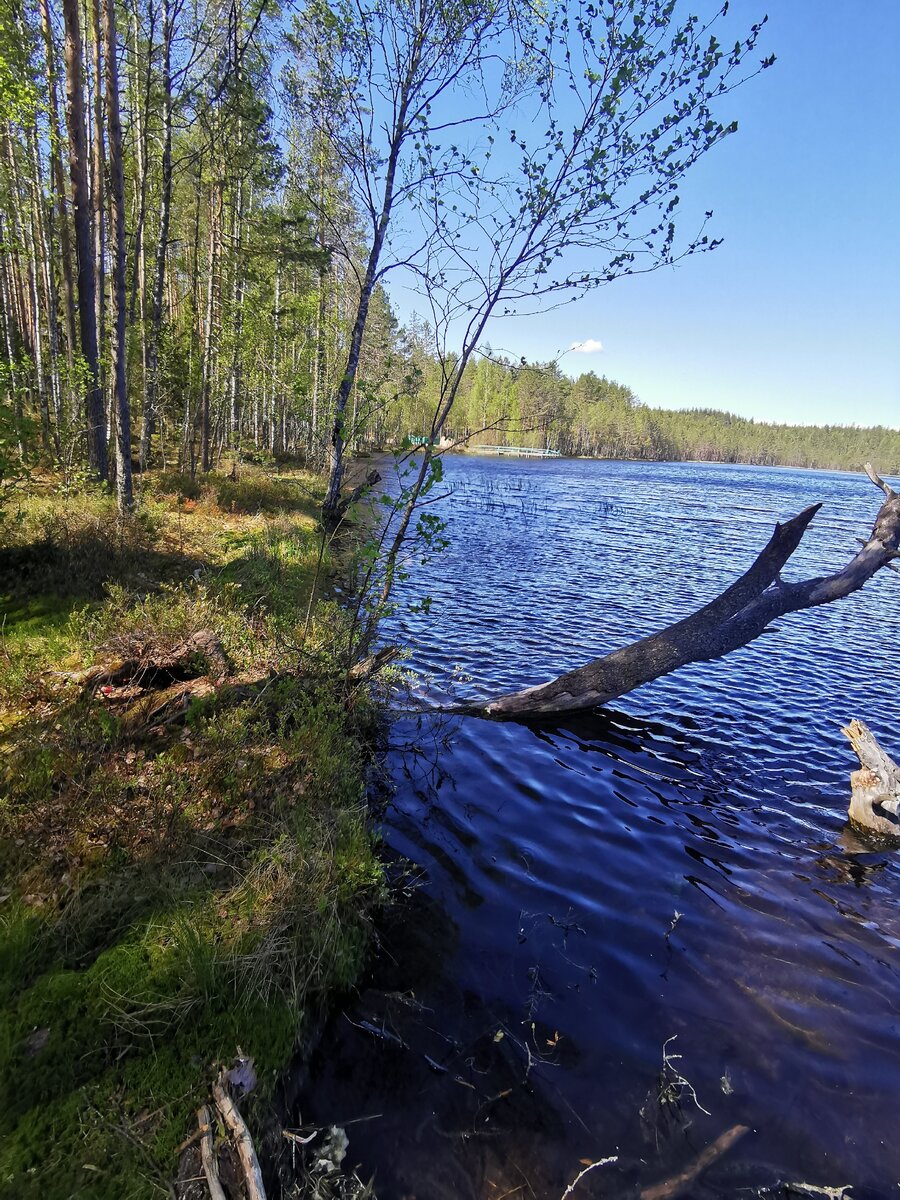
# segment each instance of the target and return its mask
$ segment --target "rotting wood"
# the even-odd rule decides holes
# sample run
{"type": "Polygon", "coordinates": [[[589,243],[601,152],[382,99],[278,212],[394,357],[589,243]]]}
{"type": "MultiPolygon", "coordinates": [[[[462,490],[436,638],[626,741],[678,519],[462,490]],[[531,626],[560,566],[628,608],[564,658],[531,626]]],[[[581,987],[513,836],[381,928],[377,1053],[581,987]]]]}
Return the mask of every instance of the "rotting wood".
{"type": "Polygon", "coordinates": [[[724,1132],[700,1153],[695,1160],[679,1173],[664,1181],[641,1190],[639,1200],[669,1200],[682,1194],[696,1180],[699,1175],[720,1158],[739,1140],[749,1131],[749,1126],[737,1124],[724,1132]]]}
{"type": "MultiPolygon", "coordinates": [[[[326,673],[319,676],[296,671],[237,672],[217,637],[210,630],[199,630],[171,650],[157,651],[148,643],[139,647],[131,657],[62,676],[66,681],[79,685],[89,696],[99,692],[104,703],[116,713],[121,734],[133,738],[162,734],[170,726],[184,721],[194,701],[214,699],[222,703],[234,704],[260,700],[282,680],[302,680],[311,685],[326,677],[339,683],[340,675],[326,673]]],[[[367,683],[400,654],[399,647],[388,646],[349,667],[344,676],[349,703],[354,691],[367,683]]]]}
{"type": "Polygon", "coordinates": [[[266,1194],[258,1159],[251,1135],[235,1103],[222,1082],[216,1082],[212,1089],[213,1098],[226,1126],[234,1141],[243,1171],[248,1200],[266,1200],[266,1194]]]}
{"type": "Polygon", "coordinates": [[[224,679],[233,673],[233,666],[219,640],[210,630],[198,630],[168,653],[154,654],[146,646],[139,655],[111,665],[100,666],[69,676],[72,681],[80,684],[87,690],[103,687],[119,687],[131,683],[143,687],[159,686],[161,682],[170,683],[196,677],[201,673],[196,667],[198,657],[209,664],[210,674],[214,679],[224,679]]]}
{"type": "Polygon", "coordinates": [[[215,1149],[212,1125],[212,1118],[209,1106],[204,1104],[198,1111],[197,1115],[198,1119],[201,1162],[210,1194],[211,1200],[227,1200],[220,1181],[217,1155],[215,1149]]]}
{"type": "Polygon", "coordinates": [[[860,770],[852,772],[850,779],[852,790],[849,811],[851,821],[875,832],[896,837],[900,836],[900,768],[880,746],[869,728],[861,721],[854,719],[842,731],[849,740],[861,764],[860,770]]]}
{"type": "Polygon", "coordinates": [[[842,571],[794,583],[781,579],[781,573],[821,505],[815,504],[783,524],[776,524],[773,536],[746,573],[709,604],[663,630],[569,672],[545,684],[501,696],[481,704],[460,706],[456,711],[502,719],[525,720],[586,710],[606,703],[690,663],[716,659],[757,639],[778,617],[842,599],[863,586],[880,569],[900,557],[900,497],[866,464],[866,475],[886,494],[869,538],[842,571]]]}

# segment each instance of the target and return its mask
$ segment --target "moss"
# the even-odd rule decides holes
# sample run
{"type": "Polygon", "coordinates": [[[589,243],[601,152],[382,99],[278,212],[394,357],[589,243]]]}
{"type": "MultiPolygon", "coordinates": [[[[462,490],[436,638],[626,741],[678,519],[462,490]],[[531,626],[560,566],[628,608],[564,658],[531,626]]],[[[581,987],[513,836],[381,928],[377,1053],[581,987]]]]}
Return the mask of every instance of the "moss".
{"type": "MultiPolygon", "coordinates": [[[[256,1060],[263,1103],[312,1012],[357,979],[367,954],[370,914],[385,886],[366,823],[364,789],[370,710],[366,699],[349,704],[339,684],[348,631],[346,614],[331,604],[314,604],[307,628],[306,606],[317,579],[318,547],[303,511],[275,518],[229,516],[228,530],[201,508],[189,513],[177,498],[154,501],[152,537],[146,522],[134,536],[168,563],[166,572],[135,587],[136,546],[124,547],[102,592],[89,597],[35,589],[55,576],[31,570],[6,593],[5,674],[0,687],[0,1012],[0,1197],[147,1197],[165,1193],[196,1108],[219,1064],[231,1061],[239,1046],[256,1060]],[[272,671],[275,680],[259,699],[213,697],[193,704],[184,723],[149,738],[133,735],[103,702],[60,676],[147,643],[165,650],[201,627],[214,630],[240,672],[272,671]],[[199,583],[187,566],[202,561],[199,583]]],[[[105,500],[87,497],[90,520],[67,516],[67,529],[89,526],[105,500]]],[[[42,501],[30,530],[59,527],[42,501]]],[[[26,519],[16,527],[17,547],[31,547],[26,519]]]]}

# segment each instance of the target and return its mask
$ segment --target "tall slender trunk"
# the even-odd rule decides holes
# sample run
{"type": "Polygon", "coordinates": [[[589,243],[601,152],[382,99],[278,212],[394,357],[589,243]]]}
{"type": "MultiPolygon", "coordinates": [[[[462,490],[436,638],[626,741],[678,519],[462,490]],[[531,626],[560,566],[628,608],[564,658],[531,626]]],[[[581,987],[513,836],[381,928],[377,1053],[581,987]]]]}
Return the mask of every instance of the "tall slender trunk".
{"type": "Polygon", "coordinates": [[[87,139],[82,87],[83,77],[83,53],[78,0],[62,0],[65,31],[66,97],[66,117],[69,139],[69,163],[72,186],[78,282],[79,316],[82,355],[87,369],[85,408],[88,456],[91,469],[102,480],[108,479],[108,467],[105,420],[99,382],[97,330],[95,303],[96,285],[92,244],[91,213],[87,174],[86,147],[87,139]]]}
{"type": "MultiPolygon", "coordinates": [[[[51,450],[50,407],[44,349],[44,337],[41,318],[42,311],[47,313],[48,321],[55,319],[48,305],[41,302],[37,226],[40,222],[42,201],[39,163],[36,159],[34,168],[36,173],[31,180],[32,190],[32,201],[23,223],[23,228],[28,264],[27,275],[31,309],[33,314],[32,343],[35,387],[41,423],[41,437],[44,450],[51,450]]],[[[7,142],[16,195],[21,195],[17,160],[11,145],[7,142]]],[[[29,132],[28,141],[32,140],[29,132]]]]}
{"type": "MultiPolygon", "coordinates": [[[[233,269],[232,292],[233,333],[232,359],[229,378],[229,416],[228,423],[232,441],[239,441],[241,416],[243,308],[245,284],[245,273],[242,250],[244,225],[245,183],[242,175],[237,182],[237,193],[233,217],[233,269]]],[[[240,144],[240,121],[238,143],[240,144]]],[[[252,191],[250,202],[252,207],[252,191]]]]}
{"type": "MultiPolygon", "coordinates": [[[[102,82],[103,61],[100,7],[104,0],[91,0],[93,83],[93,124],[91,193],[93,212],[93,235],[96,279],[95,302],[98,344],[102,348],[105,343],[105,319],[106,297],[105,262],[106,244],[105,221],[105,167],[104,102],[102,82]]],[[[103,362],[100,366],[102,387],[103,362]]]]}
{"type": "MultiPolygon", "coordinates": [[[[132,13],[135,70],[134,74],[135,120],[137,129],[136,144],[137,168],[137,210],[135,219],[133,259],[128,312],[128,324],[134,324],[137,314],[137,296],[141,295],[141,310],[144,306],[143,299],[145,284],[146,264],[144,230],[146,218],[146,208],[148,168],[149,118],[152,83],[153,44],[155,25],[155,15],[152,0],[148,0],[148,19],[149,23],[147,60],[142,95],[140,91],[140,30],[136,3],[132,13]]],[[[146,338],[142,337],[143,354],[142,358],[146,369],[146,338]]]]}
{"type": "Polygon", "coordinates": [[[54,40],[49,15],[48,0],[39,0],[41,26],[45,47],[45,67],[48,94],[50,131],[49,150],[53,188],[52,192],[59,232],[60,272],[62,281],[64,325],[66,337],[66,354],[70,375],[76,348],[76,317],[72,249],[66,200],[66,189],[63,169],[54,40]]]}
{"type": "Polygon", "coordinates": [[[36,237],[40,253],[40,269],[44,300],[43,305],[47,315],[47,324],[49,359],[48,376],[53,414],[51,434],[56,454],[58,458],[61,451],[60,431],[62,427],[63,415],[58,316],[58,294],[51,255],[55,249],[53,245],[53,223],[52,186],[50,204],[45,206],[42,186],[43,173],[37,129],[33,127],[30,132],[30,139],[33,168],[32,184],[34,195],[36,237]]]}
{"type": "Polygon", "coordinates": [[[174,24],[170,0],[162,0],[163,48],[162,79],[163,88],[161,189],[159,230],[155,254],[149,337],[146,350],[146,385],[140,448],[141,470],[149,463],[152,436],[158,419],[159,369],[159,357],[172,194],[172,126],[173,112],[171,66],[171,52],[174,24]]]}
{"type": "Polygon", "coordinates": [[[17,447],[20,458],[24,457],[23,416],[17,355],[17,331],[14,323],[15,317],[11,295],[12,261],[6,246],[6,234],[2,213],[0,213],[0,310],[2,308],[4,341],[7,359],[9,384],[12,392],[14,421],[17,441],[17,447]]]}
{"type": "Polygon", "coordinates": [[[112,271],[111,312],[112,339],[111,354],[111,375],[116,421],[116,489],[119,512],[130,511],[133,503],[132,486],[130,420],[126,375],[126,269],[124,172],[118,78],[115,0],[103,0],[102,27],[106,84],[106,101],[109,141],[110,241],[112,271]]]}
{"type": "Polygon", "coordinates": [[[211,468],[211,441],[210,408],[215,346],[214,328],[217,306],[219,265],[221,254],[221,219],[224,200],[224,183],[218,179],[211,189],[207,295],[200,405],[200,443],[201,469],[206,474],[211,468]]]}

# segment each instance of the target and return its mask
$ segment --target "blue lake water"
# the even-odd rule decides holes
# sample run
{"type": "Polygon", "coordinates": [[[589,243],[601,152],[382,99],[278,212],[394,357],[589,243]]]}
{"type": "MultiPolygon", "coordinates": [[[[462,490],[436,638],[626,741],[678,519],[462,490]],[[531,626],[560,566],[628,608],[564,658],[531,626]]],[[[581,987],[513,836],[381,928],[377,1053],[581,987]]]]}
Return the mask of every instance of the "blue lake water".
{"type": "MultiPolygon", "coordinates": [[[[861,837],[845,826],[850,772],[857,764],[839,726],[858,716],[900,757],[900,579],[886,571],[848,601],[785,619],[754,644],[717,663],[687,668],[588,716],[529,726],[409,711],[394,720],[386,768],[393,791],[382,826],[390,852],[412,862],[419,889],[390,914],[379,978],[339,1020],[319,1069],[319,1097],[309,1102],[322,1120],[352,1120],[350,1159],[375,1176],[379,1197],[559,1197],[584,1163],[616,1156],[586,1176],[573,1196],[634,1196],[683,1170],[717,1137],[740,1123],[748,1132],[680,1194],[701,1197],[783,1195],[786,1181],[854,1186],[853,1198],[896,1195],[900,1182],[897,1098],[900,1091],[900,852],[861,837]]],[[[447,549],[424,568],[412,564],[385,636],[409,646],[416,693],[428,703],[489,696],[542,681],[688,614],[744,570],[781,520],[820,500],[825,504],[784,575],[793,579],[837,569],[869,532],[880,495],[862,475],[688,464],[484,460],[459,456],[445,460],[447,549]],[[430,614],[408,609],[428,594],[430,614]]]]}

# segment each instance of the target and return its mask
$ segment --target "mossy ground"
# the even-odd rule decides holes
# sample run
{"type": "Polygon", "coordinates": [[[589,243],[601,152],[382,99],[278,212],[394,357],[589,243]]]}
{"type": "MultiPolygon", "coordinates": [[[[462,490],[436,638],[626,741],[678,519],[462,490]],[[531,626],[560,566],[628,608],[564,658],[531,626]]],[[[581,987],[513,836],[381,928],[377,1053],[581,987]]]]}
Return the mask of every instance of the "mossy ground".
{"type": "Polygon", "coordinates": [[[273,479],[260,474],[202,482],[162,475],[148,481],[137,516],[121,522],[105,494],[33,495],[0,525],[0,798],[0,1196],[130,1198],[168,1194],[181,1145],[218,1064],[231,1062],[238,1048],[255,1059],[261,1083],[247,1116],[261,1109],[314,1009],[355,980],[365,960],[370,915],[384,884],[365,819],[364,779],[376,717],[366,693],[342,685],[348,630],[342,609],[311,593],[321,576],[314,520],[316,480],[298,474],[273,479]],[[87,694],[68,676],[130,643],[169,647],[198,629],[212,629],[239,670],[272,673],[273,683],[246,700],[213,698],[193,703],[183,724],[130,735],[98,694],[87,694]]]}

